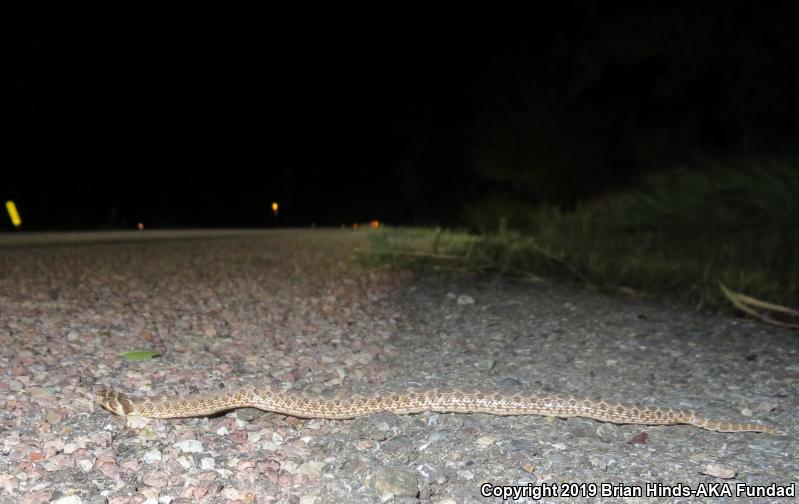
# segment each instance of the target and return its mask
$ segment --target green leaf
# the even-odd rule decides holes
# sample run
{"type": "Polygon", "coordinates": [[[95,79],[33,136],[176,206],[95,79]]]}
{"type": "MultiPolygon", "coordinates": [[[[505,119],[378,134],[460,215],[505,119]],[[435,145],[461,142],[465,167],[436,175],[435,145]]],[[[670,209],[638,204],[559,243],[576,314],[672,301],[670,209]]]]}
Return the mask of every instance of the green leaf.
{"type": "Polygon", "coordinates": [[[148,360],[157,357],[161,356],[161,352],[149,351],[131,351],[120,354],[120,356],[131,362],[135,362],[148,360]]]}

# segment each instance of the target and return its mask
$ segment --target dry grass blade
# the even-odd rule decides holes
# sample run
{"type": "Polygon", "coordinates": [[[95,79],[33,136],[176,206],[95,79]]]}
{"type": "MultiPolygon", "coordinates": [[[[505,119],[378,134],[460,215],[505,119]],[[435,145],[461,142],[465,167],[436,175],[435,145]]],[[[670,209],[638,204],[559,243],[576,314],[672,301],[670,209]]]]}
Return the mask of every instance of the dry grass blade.
{"type": "Polygon", "coordinates": [[[790,308],[759,300],[743,294],[731,291],[721,283],[719,283],[721,289],[723,293],[732,303],[738,309],[764,322],[778,326],[791,329],[799,329],[799,324],[795,324],[784,322],[774,319],[763,313],[757,311],[753,307],[761,308],[767,310],[787,314],[795,317],[799,317],[799,312],[790,308]]]}

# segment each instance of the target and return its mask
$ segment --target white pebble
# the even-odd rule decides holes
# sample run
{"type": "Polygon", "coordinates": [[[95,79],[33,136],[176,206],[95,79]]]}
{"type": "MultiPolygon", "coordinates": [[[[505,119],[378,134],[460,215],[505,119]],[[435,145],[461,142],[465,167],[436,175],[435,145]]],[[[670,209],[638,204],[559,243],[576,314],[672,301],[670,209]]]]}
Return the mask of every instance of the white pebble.
{"type": "Polygon", "coordinates": [[[281,471],[285,471],[288,473],[292,474],[296,474],[298,466],[295,462],[286,460],[288,461],[286,461],[282,462],[280,467],[281,471]]]}
{"type": "Polygon", "coordinates": [[[178,448],[183,452],[186,453],[199,453],[203,452],[203,446],[201,442],[197,440],[185,440],[177,442],[173,445],[178,448]]]}
{"type": "Polygon", "coordinates": [[[710,463],[705,466],[701,472],[701,473],[706,475],[711,476],[722,479],[730,479],[734,477],[738,472],[732,467],[720,464],[716,464],[710,463]]]}
{"type": "Polygon", "coordinates": [[[457,304],[460,305],[470,305],[475,303],[475,301],[473,297],[466,295],[459,295],[457,299],[457,304]]]}
{"type": "Polygon", "coordinates": [[[71,495],[69,496],[65,496],[52,501],[51,500],[51,504],[82,504],[82,500],[79,496],[75,495],[71,495]]]}
{"type": "Polygon", "coordinates": [[[297,473],[305,475],[312,477],[319,477],[321,474],[321,470],[327,465],[323,462],[317,461],[312,460],[304,463],[297,468],[297,473]]]}
{"type": "Polygon", "coordinates": [[[126,424],[128,428],[136,429],[140,429],[145,427],[151,423],[151,419],[145,417],[135,416],[128,416],[124,418],[126,419],[126,424]]]}
{"type": "Polygon", "coordinates": [[[142,457],[142,461],[148,464],[156,462],[162,460],[162,453],[156,449],[146,451],[142,457]]]}
{"type": "Polygon", "coordinates": [[[193,468],[193,463],[187,457],[183,456],[180,456],[175,459],[184,469],[188,470],[193,468]]]}

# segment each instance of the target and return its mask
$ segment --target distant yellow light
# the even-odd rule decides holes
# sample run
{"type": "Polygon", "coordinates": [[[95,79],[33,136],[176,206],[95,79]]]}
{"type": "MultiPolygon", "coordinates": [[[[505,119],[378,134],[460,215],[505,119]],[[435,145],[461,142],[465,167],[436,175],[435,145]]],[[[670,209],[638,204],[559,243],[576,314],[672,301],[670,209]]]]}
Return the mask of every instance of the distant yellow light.
{"type": "Polygon", "coordinates": [[[271,205],[272,211],[275,213],[277,213],[279,208],[279,206],[277,202],[273,202],[271,205]]]}
{"type": "Polygon", "coordinates": [[[14,201],[8,200],[5,204],[9,217],[14,227],[20,227],[22,222],[14,201]]]}
{"type": "Polygon", "coordinates": [[[374,229],[378,229],[380,227],[380,223],[379,220],[375,220],[377,219],[370,221],[369,226],[374,229]]]}

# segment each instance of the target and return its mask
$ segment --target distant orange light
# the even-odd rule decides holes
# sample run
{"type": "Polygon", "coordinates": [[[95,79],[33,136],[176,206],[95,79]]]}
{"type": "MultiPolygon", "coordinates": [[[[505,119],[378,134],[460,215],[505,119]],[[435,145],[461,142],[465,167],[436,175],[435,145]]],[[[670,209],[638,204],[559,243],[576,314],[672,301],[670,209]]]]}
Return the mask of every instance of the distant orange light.
{"type": "Polygon", "coordinates": [[[380,227],[380,223],[377,219],[370,221],[370,223],[369,224],[372,229],[376,229],[380,227]]]}
{"type": "Polygon", "coordinates": [[[352,225],[352,229],[355,230],[356,230],[360,227],[358,223],[353,223],[352,225]]]}
{"type": "Polygon", "coordinates": [[[143,222],[139,222],[137,225],[137,229],[140,231],[142,231],[144,230],[144,226],[143,222]]]}
{"type": "Polygon", "coordinates": [[[277,213],[279,208],[279,206],[277,202],[273,202],[271,205],[271,208],[274,213],[277,213]]]}

